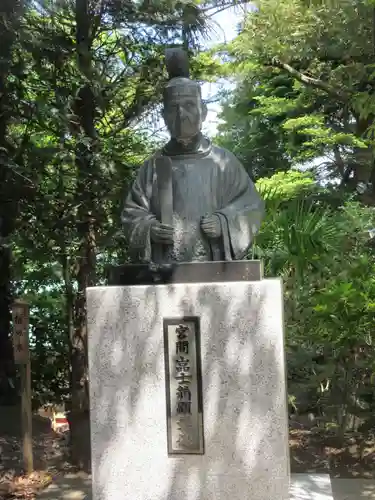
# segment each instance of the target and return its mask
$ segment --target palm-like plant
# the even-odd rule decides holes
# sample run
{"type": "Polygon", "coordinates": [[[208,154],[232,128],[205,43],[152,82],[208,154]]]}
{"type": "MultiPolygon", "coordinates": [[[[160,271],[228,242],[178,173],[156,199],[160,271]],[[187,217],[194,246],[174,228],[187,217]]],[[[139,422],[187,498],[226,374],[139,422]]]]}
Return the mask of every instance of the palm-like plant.
{"type": "Polygon", "coordinates": [[[299,282],[303,281],[304,274],[323,265],[323,256],[333,255],[337,250],[337,246],[341,229],[333,219],[331,209],[308,195],[317,188],[312,184],[297,183],[294,191],[289,192],[285,198],[278,188],[271,185],[260,186],[260,192],[266,204],[266,215],[264,223],[252,249],[253,253],[264,260],[266,273],[273,276],[278,275],[284,278],[299,282]]]}

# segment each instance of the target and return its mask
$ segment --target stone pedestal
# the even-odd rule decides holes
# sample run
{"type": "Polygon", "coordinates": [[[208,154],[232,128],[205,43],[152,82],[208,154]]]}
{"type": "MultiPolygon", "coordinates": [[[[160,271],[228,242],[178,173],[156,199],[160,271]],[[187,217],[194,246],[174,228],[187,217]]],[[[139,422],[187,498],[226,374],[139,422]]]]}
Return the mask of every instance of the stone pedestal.
{"type": "Polygon", "coordinates": [[[238,499],[265,500],[289,500],[289,462],[283,324],[282,286],[278,278],[273,280],[100,287],[87,290],[88,310],[93,491],[94,500],[232,500],[238,499]],[[172,370],[168,373],[166,358],[172,353],[166,347],[168,322],[186,318],[195,318],[200,330],[197,348],[200,354],[194,363],[200,364],[201,413],[195,415],[203,419],[203,449],[190,454],[169,455],[170,449],[177,446],[171,433],[170,401],[167,396],[172,370]]]}

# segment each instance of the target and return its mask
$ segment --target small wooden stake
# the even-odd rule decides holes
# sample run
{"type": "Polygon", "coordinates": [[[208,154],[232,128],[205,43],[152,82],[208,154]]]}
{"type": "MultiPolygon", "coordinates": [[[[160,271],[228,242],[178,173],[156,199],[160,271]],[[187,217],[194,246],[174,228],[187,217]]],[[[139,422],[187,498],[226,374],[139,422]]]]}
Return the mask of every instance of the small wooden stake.
{"type": "Polygon", "coordinates": [[[26,474],[31,474],[33,470],[32,430],[32,404],[31,381],[31,364],[30,360],[28,336],[29,318],[29,307],[27,303],[23,301],[17,300],[13,305],[13,339],[15,363],[19,366],[21,378],[21,416],[23,440],[23,448],[24,470],[26,474]]]}
{"type": "Polygon", "coordinates": [[[32,420],[31,387],[31,371],[30,360],[25,364],[19,365],[21,374],[21,382],[22,420],[23,442],[23,449],[24,469],[26,474],[31,474],[33,471],[33,461],[32,438],[32,420]]]}

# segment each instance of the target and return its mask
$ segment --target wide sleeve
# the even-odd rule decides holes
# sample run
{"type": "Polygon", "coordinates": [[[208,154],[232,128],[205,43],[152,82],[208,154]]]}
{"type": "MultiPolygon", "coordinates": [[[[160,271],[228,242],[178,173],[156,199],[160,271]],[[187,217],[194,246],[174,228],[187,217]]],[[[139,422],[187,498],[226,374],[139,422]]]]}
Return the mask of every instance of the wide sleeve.
{"type": "Polygon", "coordinates": [[[240,260],[245,258],[252,243],[255,235],[259,230],[264,214],[264,203],[257,191],[254,184],[250,178],[242,165],[234,155],[226,151],[224,156],[223,167],[221,175],[223,176],[222,182],[223,190],[221,194],[221,209],[216,211],[221,223],[222,229],[222,241],[225,260],[240,260]]]}
{"type": "Polygon", "coordinates": [[[152,192],[153,178],[152,160],[147,160],[141,167],[133,184],[127,196],[121,217],[122,224],[129,247],[130,256],[134,261],[147,263],[151,262],[152,256],[150,233],[151,225],[156,218],[150,209],[150,201],[152,192]]]}

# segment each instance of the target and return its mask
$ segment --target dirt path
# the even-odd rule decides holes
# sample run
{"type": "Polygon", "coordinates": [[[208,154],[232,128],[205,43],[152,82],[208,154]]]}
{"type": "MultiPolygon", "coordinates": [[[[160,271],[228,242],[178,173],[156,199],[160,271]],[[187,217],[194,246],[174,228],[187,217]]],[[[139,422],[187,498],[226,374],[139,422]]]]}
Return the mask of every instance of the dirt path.
{"type": "MultiPolygon", "coordinates": [[[[17,498],[32,499],[36,490],[50,483],[56,483],[57,477],[77,473],[76,469],[68,463],[68,441],[60,437],[53,432],[48,419],[37,416],[33,417],[33,442],[35,474],[29,478],[22,477],[22,445],[20,425],[20,410],[16,408],[8,408],[0,407],[0,500],[7,500],[17,498]],[[16,496],[15,485],[18,481],[20,495],[29,488],[28,496],[16,496]]],[[[295,429],[290,431],[290,445],[291,469],[292,473],[323,473],[330,474],[331,478],[353,478],[365,480],[375,479],[375,436],[352,435],[347,437],[342,445],[332,434],[295,429]]],[[[371,482],[371,488],[375,488],[371,482]]]]}
{"type": "Polygon", "coordinates": [[[33,416],[33,453],[35,473],[28,479],[23,477],[22,444],[20,421],[20,409],[16,407],[0,407],[0,500],[11,498],[33,498],[31,495],[34,490],[46,485],[59,475],[68,472],[72,472],[76,470],[68,463],[67,443],[66,439],[60,437],[52,431],[49,419],[37,416],[33,416]],[[28,489],[30,496],[16,496],[18,489],[20,495],[28,489]]]}

